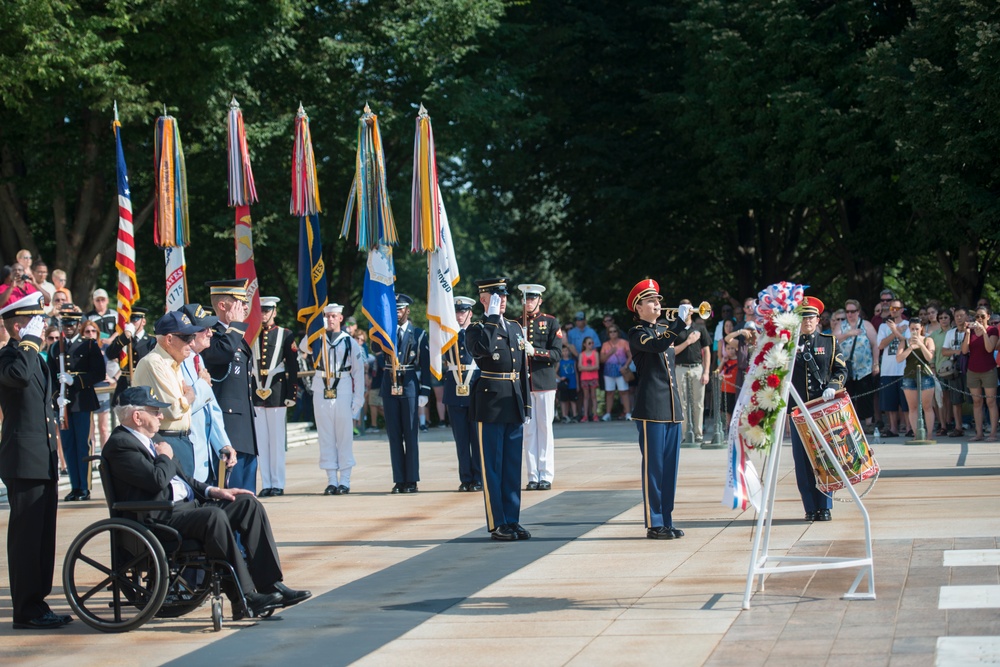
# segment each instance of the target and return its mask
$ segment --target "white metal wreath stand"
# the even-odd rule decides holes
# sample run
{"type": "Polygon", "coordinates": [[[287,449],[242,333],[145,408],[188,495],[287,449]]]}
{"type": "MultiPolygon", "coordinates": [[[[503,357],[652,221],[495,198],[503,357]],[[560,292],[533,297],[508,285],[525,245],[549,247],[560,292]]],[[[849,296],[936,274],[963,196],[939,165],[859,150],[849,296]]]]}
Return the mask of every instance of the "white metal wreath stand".
{"type": "MultiPolygon", "coordinates": [[[[764,591],[764,576],[773,573],[860,567],[861,569],[850,588],[841,598],[849,600],[875,600],[875,595],[871,532],[869,515],[860,497],[847,477],[841,466],[837,465],[837,472],[861,513],[864,525],[866,558],[772,555],[768,553],[781,448],[786,418],[782,415],[778,422],[762,489],[761,510],[758,515],[753,543],[753,548],[742,606],[744,610],[749,610],[754,577],[759,577],[757,591],[764,591]],[[868,592],[858,592],[859,585],[865,577],[868,581],[868,592]]],[[[795,388],[788,383],[790,396],[798,406],[808,426],[824,449],[829,461],[838,461],[795,388]]],[[[794,362],[794,356],[788,370],[790,378],[794,362]]]]}

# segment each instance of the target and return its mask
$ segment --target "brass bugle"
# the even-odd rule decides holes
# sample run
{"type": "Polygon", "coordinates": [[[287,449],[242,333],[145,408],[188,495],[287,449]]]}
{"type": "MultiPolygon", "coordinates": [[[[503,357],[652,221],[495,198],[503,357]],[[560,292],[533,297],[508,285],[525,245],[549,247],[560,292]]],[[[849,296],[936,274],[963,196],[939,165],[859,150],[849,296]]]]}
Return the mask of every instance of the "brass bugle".
{"type": "MultiPolygon", "coordinates": [[[[712,312],[712,307],[710,303],[706,301],[704,301],[693,311],[698,313],[702,319],[710,319],[712,312]]],[[[675,308],[661,308],[661,316],[665,318],[668,321],[673,321],[677,318],[679,307],[675,308]]]]}

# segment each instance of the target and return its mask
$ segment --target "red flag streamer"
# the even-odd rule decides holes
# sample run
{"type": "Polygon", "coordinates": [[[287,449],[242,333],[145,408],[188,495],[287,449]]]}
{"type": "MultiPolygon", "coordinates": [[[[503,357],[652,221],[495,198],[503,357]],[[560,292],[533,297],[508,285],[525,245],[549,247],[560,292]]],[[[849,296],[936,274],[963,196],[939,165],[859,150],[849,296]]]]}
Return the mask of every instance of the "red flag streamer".
{"type": "Polygon", "coordinates": [[[166,281],[166,305],[168,310],[176,310],[187,301],[186,264],[184,257],[184,249],[190,241],[185,161],[178,126],[175,118],[165,115],[158,118],[154,138],[155,197],[154,218],[154,243],[165,251],[166,281]]]}
{"type": "Polygon", "coordinates": [[[244,337],[251,346],[259,334],[262,321],[257,273],[255,269],[251,219],[249,205],[257,200],[246,139],[242,113],[234,96],[231,102],[228,117],[228,165],[229,205],[235,208],[235,245],[236,261],[235,276],[247,280],[247,293],[250,311],[246,319],[248,327],[244,337]]]}
{"type": "Polygon", "coordinates": [[[434,252],[441,242],[441,231],[440,208],[435,146],[431,121],[426,109],[421,103],[417,117],[414,147],[412,193],[412,237],[411,252],[434,252]]]}

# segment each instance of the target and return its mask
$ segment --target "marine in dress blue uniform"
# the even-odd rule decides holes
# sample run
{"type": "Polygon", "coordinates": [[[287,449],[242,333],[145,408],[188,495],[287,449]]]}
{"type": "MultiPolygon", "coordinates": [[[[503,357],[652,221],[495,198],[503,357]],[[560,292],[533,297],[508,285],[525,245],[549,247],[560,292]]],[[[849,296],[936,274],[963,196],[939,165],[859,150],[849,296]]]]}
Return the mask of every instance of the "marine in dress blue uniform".
{"type": "Polygon", "coordinates": [[[454,297],[454,305],[457,319],[460,327],[457,345],[451,348],[446,359],[447,367],[444,379],[444,395],[443,402],[447,408],[448,416],[456,446],[460,484],[458,492],[482,491],[482,483],[478,447],[477,431],[470,420],[471,386],[473,375],[477,367],[467,344],[466,336],[475,300],[467,297],[454,297]]]}
{"type": "Polygon", "coordinates": [[[532,410],[532,422],[524,427],[524,452],[528,479],[526,490],[550,490],[555,474],[553,424],[559,363],[562,357],[563,335],[558,320],[553,316],[541,312],[542,294],[546,287],[536,284],[522,284],[517,287],[523,294],[526,313],[522,319],[529,343],[530,395],[532,410]]]}
{"type": "Polygon", "coordinates": [[[60,627],[71,621],[71,617],[54,615],[44,599],[51,593],[55,558],[58,478],[57,437],[58,417],[51,404],[55,386],[40,354],[45,323],[42,294],[34,293],[7,305],[0,313],[11,339],[0,351],[0,403],[4,416],[0,438],[0,477],[6,487],[9,512],[7,531],[7,560],[14,629],[44,629],[60,627]]]}
{"type": "Polygon", "coordinates": [[[504,318],[507,298],[507,278],[497,278],[477,281],[480,301],[486,309],[485,318],[467,329],[466,343],[480,369],[472,387],[472,417],[477,424],[487,524],[492,539],[506,541],[529,539],[532,535],[519,524],[523,435],[524,424],[531,418],[526,334],[518,322],[504,318]]]}
{"type": "Polygon", "coordinates": [[[384,371],[381,389],[394,483],[391,493],[417,493],[419,479],[418,406],[426,405],[430,394],[429,343],[425,331],[409,321],[409,307],[413,302],[412,298],[403,293],[396,296],[397,311],[396,364],[394,374],[391,359],[383,355],[379,362],[384,371]]]}
{"type": "Polygon", "coordinates": [[[244,336],[248,326],[244,321],[248,306],[246,279],[236,279],[208,282],[213,308],[220,320],[213,328],[213,335],[210,346],[201,353],[212,379],[213,389],[222,411],[227,434],[237,454],[237,463],[229,471],[228,486],[256,491],[257,463],[258,448],[254,423],[253,394],[253,353],[244,336]]]}
{"type": "MultiPolygon", "coordinates": [[[[820,333],[817,326],[819,316],[825,308],[823,302],[814,297],[805,297],[800,308],[802,323],[792,376],[792,384],[804,402],[819,398],[831,400],[837,390],[843,388],[847,376],[846,365],[839,354],[834,336],[820,333]]],[[[805,521],[831,521],[832,497],[820,491],[816,486],[815,472],[796,428],[792,428],[792,449],[797,485],[805,512],[805,521]]],[[[789,411],[794,406],[790,402],[789,411]]]]}
{"type": "MultiPolygon", "coordinates": [[[[48,352],[48,366],[52,379],[54,393],[50,400],[58,402],[60,395],[60,377],[61,367],[65,368],[67,411],[67,428],[61,428],[60,433],[61,442],[71,483],[71,491],[63,500],[68,501],[86,500],[90,498],[90,464],[84,460],[91,454],[89,438],[92,414],[100,406],[94,386],[105,379],[107,370],[105,357],[95,339],[79,338],[73,343],[64,343],[63,366],[60,360],[60,343],[53,343],[48,352]]],[[[77,331],[81,315],[71,310],[66,310],[61,313],[64,335],[68,338],[77,331]]]]}
{"type": "Polygon", "coordinates": [[[683,536],[685,532],[673,526],[672,519],[678,474],[679,452],[683,427],[683,414],[677,387],[673,346],[677,338],[676,332],[657,322],[661,313],[658,282],[647,278],[636,284],[627,297],[627,307],[636,313],[637,324],[629,330],[629,341],[637,376],[636,402],[632,414],[638,430],[639,444],[642,454],[642,483],[644,506],[644,521],[649,539],[675,539],[683,536]]]}

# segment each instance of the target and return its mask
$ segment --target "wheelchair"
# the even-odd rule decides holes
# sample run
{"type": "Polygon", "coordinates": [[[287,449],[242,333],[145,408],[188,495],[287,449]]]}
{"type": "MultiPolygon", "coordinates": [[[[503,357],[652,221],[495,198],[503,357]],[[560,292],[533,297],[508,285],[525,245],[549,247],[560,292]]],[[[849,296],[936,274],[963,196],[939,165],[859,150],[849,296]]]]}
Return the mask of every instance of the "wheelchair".
{"type": "Polygon", "coordinates": [[[225,579],[238,592],[243,618],[250,617],[236,573],[227,561],[207,558],[200,541],[186,539],[175,529],[151,518],[148,513],[170,511],[173,506],[169,501],[151,502],[116,502],[114,488],[105,465],[100,456],[90,456],[87,461],[98,461],[101,482],[111,517],[90,525],[73,540],[65,559],[63,569],[63,586],[68,603],[79,619],[92,628],[105,632],[125,632],[140,627],[152,618],[176,618],[197,609],[210,597],[213,629],[220,632],[223,625],[223,607],[222,584],[225,579]]]}

